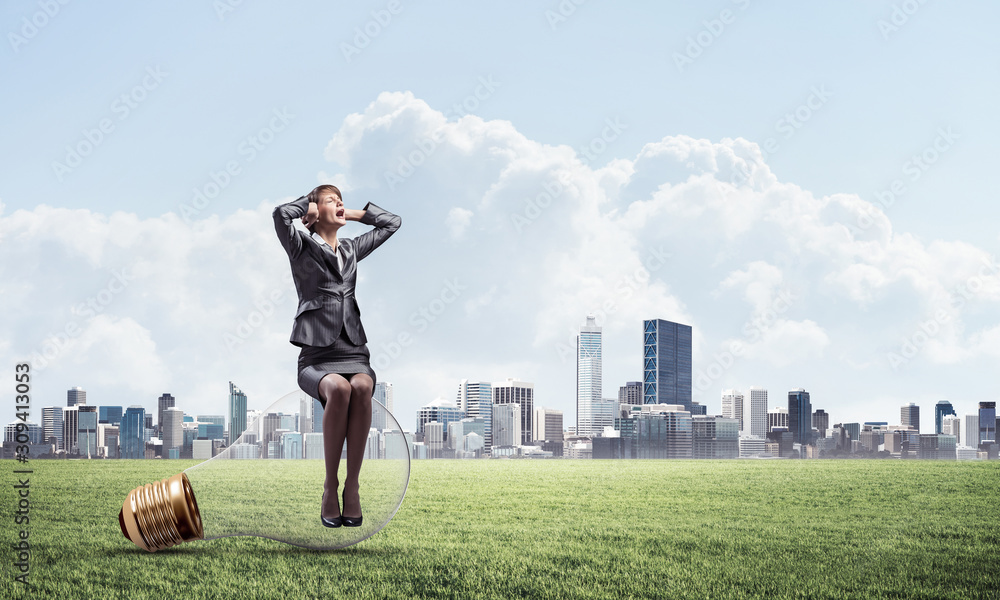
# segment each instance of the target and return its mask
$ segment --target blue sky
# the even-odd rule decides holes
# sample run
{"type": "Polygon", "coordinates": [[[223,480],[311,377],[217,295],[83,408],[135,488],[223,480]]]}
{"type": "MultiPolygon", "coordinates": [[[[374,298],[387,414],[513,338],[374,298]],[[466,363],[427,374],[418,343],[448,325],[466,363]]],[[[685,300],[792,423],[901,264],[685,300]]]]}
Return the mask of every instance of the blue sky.
{"type": "Polygon", "coordinates": [[[295,388],[295,348],[286,342],[296,299],[269,220],[270,209],[328,180],[343,185],[348,207],[372,201],[404,217],[404,227],[362,266],[358,293],[374,358],[380,344],[408,331],[417,340],[378,373],[396,385],[398,419],[411,428],[415,408],[439,396],[452,397],[459,378],[534,380],[540,404],[574,415],[572,363],[560,360],[559,343],[658,247],[672,258],[606,316],[604,396],[638,376],[641,319],[653,316],[691,323],[696,329],[695,372],[714,373],[700,399],[718,412],[720,389],[764,385],[777,406],[790,388],[805,387],[833,421],[899,420],[899,405],[916,400],[928,420],[937,399],[950,399],[962,414],[995,397],[990,385],[1000,339],[998,272],[978,270],[998,253],[995,158],[998,43],[990,28],[1000,8],[987,2],[693,3],[412,3],[400,1],[279,5],[244,2],[221,14],[213,2],[171,7],[8,2],[0,10],[6,43],[0,55],[3,77],[0,200],[0,306],[6,314],[0,354],[9,366],[73,323],[81,330],[38,375],[36,406],[64,403],[65,389],[81,384],[96,404],[153,404],[168,390],[189,413],[223,412],[228,379],[242,386],[258,409],[295,388]],[[531,225],[519,231],[511,218],[563,173],[570,186],[531,225]],[[223,342],[269,293],[285,296],[238,348],[223,342]],[[411,318],[457,280],[467,289],[422,331],[411,318]],[[390,185],[385,176],[430,138],[440,140],[402,184],[390,185]],[[106,290],[100,313],[71,310],[106,290]],[[182,218],[196,191],[211,192],[206,205],[182,218]],[[724,353],[741,340],[750,349],[730,364],[724,353]],[[123,267],[134,273],[120,293],[111,281],[123,267]],[[797,296],[786,312],[774,313],[784,290],[797,296]],[[975,290],[960,303],[947,295],[971,283],[975,290]],[[744,333],[753,320],[768,324],[757,337],[744,333]],[[919,348],[901,365],[906,340],[919,348]],[[67,146],[86,155],[71,164],[67,146]]]}

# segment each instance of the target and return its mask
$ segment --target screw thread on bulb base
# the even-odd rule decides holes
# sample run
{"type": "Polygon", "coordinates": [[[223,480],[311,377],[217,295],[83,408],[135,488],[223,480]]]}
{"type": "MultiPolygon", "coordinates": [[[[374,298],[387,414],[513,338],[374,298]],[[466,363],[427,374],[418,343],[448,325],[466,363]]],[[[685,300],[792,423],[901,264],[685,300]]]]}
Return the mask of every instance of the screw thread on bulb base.
{"type": "Polygon", "coordinates": [[[119,522],[123,535],[142,549],[152,552],[170,547],[183,542],[203,538],[203,526],[192,488],[186,474],[182,472],[159,481],[136,488],[129,493],[119,514],[119,522]]]}

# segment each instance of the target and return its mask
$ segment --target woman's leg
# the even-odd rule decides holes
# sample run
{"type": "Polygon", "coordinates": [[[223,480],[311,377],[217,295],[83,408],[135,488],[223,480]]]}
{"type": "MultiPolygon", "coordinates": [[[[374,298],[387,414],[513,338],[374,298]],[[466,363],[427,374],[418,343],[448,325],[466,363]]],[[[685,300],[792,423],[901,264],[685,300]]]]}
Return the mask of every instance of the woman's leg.
{"type": "Polygon", "coordinates": [[[340,515],[338,492],[339,482],[338,478],[339,464],[347,432],[348,420],[347,416],[351,393],[351,384],[343,377],[336,373],[329,373],[320,380],[319,392],[325,403],[323,418],[324,450],[326,477],[324,487],[325,501],[322,507],[322,514],[328,518],[334,518],[340,515]]]}
{"type": "Polygon", "coordinates": [[[373,381],[371,377],[363,372],[352,375],[350,382],[351,391],[347,422],[347,472],[344,484],[344,506],[341,513],[351,517],[362,517],[359,490],[359,475],[371,425],[373,381]]]}

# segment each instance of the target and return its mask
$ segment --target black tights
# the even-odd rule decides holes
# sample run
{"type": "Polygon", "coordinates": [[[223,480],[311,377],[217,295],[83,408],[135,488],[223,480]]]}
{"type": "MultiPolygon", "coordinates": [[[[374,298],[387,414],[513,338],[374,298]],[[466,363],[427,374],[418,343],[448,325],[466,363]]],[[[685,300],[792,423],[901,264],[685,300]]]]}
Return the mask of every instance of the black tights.
{"type": "Polygon", "coordinates": [[[359,474],[371,425],[373,381],[371,377],[365,373],[348,374],[350,380],[337,373],[328,373],[319,382],[319,393],[325,404],[323,418],[324,450],[326,469],[326,478],[324,487],[325,501],[322,507],[322,514],[331,519],[341,514],[338,493],[338,471],[345,438],[347,445],[347,471],[344,486],[344,501],[343,514],[350,517],[362,517],[359,492],[359,474]]]}

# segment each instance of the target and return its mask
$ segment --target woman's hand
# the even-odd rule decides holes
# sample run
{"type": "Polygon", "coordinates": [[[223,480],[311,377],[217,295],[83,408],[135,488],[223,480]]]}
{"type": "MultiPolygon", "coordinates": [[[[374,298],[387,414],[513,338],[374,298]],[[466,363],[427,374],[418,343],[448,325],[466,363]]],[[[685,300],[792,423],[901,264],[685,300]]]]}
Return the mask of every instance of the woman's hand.
{"type": "Polygon", "coordinates": [[[319,213],[318,209],[318,205],[314,202],[310,202],[307,214],[302,217],[302,223],[309,229],[318,219],[319,213]]]}

